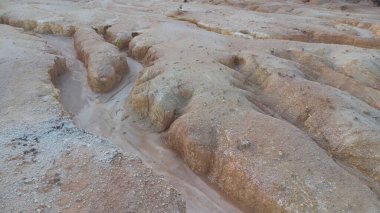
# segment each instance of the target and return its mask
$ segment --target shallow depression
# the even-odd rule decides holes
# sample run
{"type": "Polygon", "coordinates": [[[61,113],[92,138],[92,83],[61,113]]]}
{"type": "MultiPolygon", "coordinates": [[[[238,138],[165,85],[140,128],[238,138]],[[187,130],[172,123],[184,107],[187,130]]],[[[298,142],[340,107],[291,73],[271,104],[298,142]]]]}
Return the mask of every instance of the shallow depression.
{"type": "Polygon", "coordinates": [[[124,107],[137,76],[138,72],[143,69],[142,65],[128,57],[129,68],[129,72],[120,85],[112,92],[105,94],[95,94],[89,89],[86,79],[86,71],[81,61],[76,58],[76,53],[71,38],[56,36],[44,36],[52,48],[59,51],[66,59],[68,72],[62,75],[54,82],[56,86],[61,92],[61,102],[66,111],[72,114],[74,122],[77,126],[87,131],[108,139],[125,151],[139,156],[145,164],[152,168],[154,172],[165,177],[182,195],[186,203],[187,212],[242,212],[235,205],[202,178],[193,173],[174,152],[165,147],[160,138],[160,135],[137,126],[137,122],[130,117],[124,107]]]}

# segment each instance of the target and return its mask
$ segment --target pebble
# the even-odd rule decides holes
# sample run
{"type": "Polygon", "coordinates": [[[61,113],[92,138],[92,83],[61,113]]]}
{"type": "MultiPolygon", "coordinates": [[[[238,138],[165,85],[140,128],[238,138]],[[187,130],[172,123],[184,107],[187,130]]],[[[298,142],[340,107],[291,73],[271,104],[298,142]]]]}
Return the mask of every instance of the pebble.
{"type": "Polygon", "coordinates": [[[28,184],[32,182],[32,180],[27,178],[26,179],[25,178],[23,182],[25,183],[23,184],[28,184]]]}

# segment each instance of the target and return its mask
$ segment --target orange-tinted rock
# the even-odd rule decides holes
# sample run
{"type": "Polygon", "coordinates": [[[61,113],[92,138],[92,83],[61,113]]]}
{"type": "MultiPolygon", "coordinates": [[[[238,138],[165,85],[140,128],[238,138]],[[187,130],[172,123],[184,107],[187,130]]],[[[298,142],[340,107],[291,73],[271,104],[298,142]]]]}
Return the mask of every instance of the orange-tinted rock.
{"type": "Polygon", "coordinates": [[[128,71],[128,65],[126,55],[125,53],[121,53],[114,45],[104,41],[104,39],[91,28],[79,28],[74,35],[75,48],[76,48],[79,58],[83,61],[87,69],[88,83],[91,88],[94,92],[105,93],[110,91],[116,87],[121,81],[123,77],[128,71]]]}
{"type": "MultiPolygon", "coordinates": [[[[153,65],[144,69],[137,82],[129,102],[135,111],[150,119],[159,131],[169,129],[165,133],[165,140],[195,172],[206,176],[230,197],[252,212],[309,212],[364,211],[370,212],[379,210],[380,204],[375,193],[368,188],[367,183],[340,166],[327,153],[314,138],[313,132],[303,128],[299,123],[308,119],[310,113],[319,108],[324,112],[329,112],[328,106],[319,99],[313,99],[312,110],[294,117],[286,117],[284,113],[299,105],[308,103],[307,99],[293,99],[297,93],[286,88],[296,86],[298,81],[303,81],[314,93],[327,98],[332,102],[343,102],[338,96],[349,96],[338,91],[337,97],[329,97],[334,90],[328,86],[312,87],[319,84],[304,79],[306,74],[285,63],[272,63],[276,59],[269,55],[271,47],[278,47],[270,42],[241,42],[231,39],[234,48],[247,49],[256,49],[255,55],[241,53],[228,57],[229,43],[226,37],[209,33],[209,38],[202,37],[208,32],[199,33],[195,28],[164,24],[146,32],[131,41],[130,51],[142,57],[144,62],[153,65]],[[162,28],[167,29],[165,40],[161,40],[163,32],[162,28]],[[177,41],[185,31],[187,38],[177,41]],[[286,109],[279,109],[284,103],[289,103],[286,109]],[[323,93],[324,89],[331,94],[323,93]]],[[[376,153],[369,161],[344,159],[346,163],[359,169],[356,164],[367,165],[371,171],[376,171],[376,153]]],[[[372,112],[376,111],[356,98],[344,103],[354,109],[358,105],[367,107],[372,112]]],[[[358,153],[378,150],[375,140],[370,147],[353,147],[358,153]]],[[[365,129],[377,128],[377,124],[366,125],[362,123],[358,125],[365,129]]],[[[339,114],[345,110],[336,108],[329,111],[339,114]]],[[[348,125],[348,121],[342,118],[341,122],[348,125]]],[[[326,116],[324,125],[330,125],[326,116]]],[[[366,175],[376,178],[363,170],[366,175]]],[[[313,115],[316,120],[321,116],[313,115]]],[[[293,112],[303,112],[299,109],[293,112]]],[[[369,134],[367,139],[372,140],[369,134]]],[[[362,142],[353,138],[358,143],[362,142]]]]}

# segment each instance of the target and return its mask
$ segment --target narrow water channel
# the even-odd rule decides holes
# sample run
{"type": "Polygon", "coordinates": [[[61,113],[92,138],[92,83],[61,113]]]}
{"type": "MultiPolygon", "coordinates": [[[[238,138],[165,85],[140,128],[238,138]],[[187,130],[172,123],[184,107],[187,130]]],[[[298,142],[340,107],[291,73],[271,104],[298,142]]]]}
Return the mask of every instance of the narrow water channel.
{"type": "Polygon", "coordinates": [[[241,212],[238,208],[200,177],[191,171],[175,153],[164,146],[159,134],[148,131],[138,126],[136,121],[127,116],[125,105],[138,73],[143,69],[142,65],[128,57],[129,68],[129,72],[118,88],[107,94],[96,94],[91,91],[87,85],[86,76],[86,71],[81,61],[76,58],[76,53],[73,44],[73,40],[70,38],[55,36],[44,36],[50,46],[57,50],[66,58],[68,72],[60,76],[55,83],[56,87],[61,90],[61,101],[65,110],[72,113],[74,122],[77,126],[111,141],[126,152],[139,156],[148,167],[152,168],[155,173],[164,176],[182,195],[186,203],[187,212],[241,212]]]}

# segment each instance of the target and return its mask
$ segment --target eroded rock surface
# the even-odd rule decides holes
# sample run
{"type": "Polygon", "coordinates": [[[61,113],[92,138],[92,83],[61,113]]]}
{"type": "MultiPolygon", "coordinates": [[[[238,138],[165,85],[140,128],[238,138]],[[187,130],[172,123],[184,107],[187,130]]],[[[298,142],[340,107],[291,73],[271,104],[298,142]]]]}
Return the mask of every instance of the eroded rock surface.
{"type": "Polygon", "coordinates": [[[87,77],[89,85],[93,91],[103,93],[109,92],[117,86],[128,71],[128,65],[126,55],[125,53],[121,53],[115,46],[107,42],[94,30],[90,28],[78,28],[74,35],[74,41],[78,56],[84,63],[87,68],[87,77]]]}
{"type": "Polygon", "coordinates": [[[22,29],[18,29],[4,25],[0,25],[0,42],[2,49],[8,51],[0,51],[0,72],[3,77],[0,81],[1,95],[0,148],[0,205],[3,212],[97,212],[114,211],[143,212],[185,212],[185,204],[179,193],[162,178],[156,175],[142,163],[139,158],[125,153],[107,141],[77,128],[68,118],[62,118],[63,112],[59,102],[59,92],[54,87],[51,81],[61,73],[66,71],[65,60],[53,49],[47,45],[45,40],[37,36],[24,33],[22,29]],[[36,56],[41,57],[37,61],[36,56]]]}
{"type": "MultiPolygon", "coordinates": [[[[128,49],[128,55],[145,65],[134,84],[130,97],[124,99],[124,109],[111,109],[116,115],[108,115],[107,109],[96,119],[120,117],[119,111],[128,112],[124,117],[142,118],[137,123],[145,124],[147,119],[152,130],[160,133],[165,144],[176,152],[192,170],[206,179],[234,201],[245,212],[380,212],[380,33],[380,10],[369,1],[243,1],[192,1],[185,4],[180,1],[146,1],[132,2],[110,1],[73,2],[52,1],[46,7],[43,0],[32,3],[25,1],[19,6],[11,1],[4,1],[0,8],[1,23],[22,28],[28,32],[67,35],[73,35],[78,53],[88,68],[90,86],[101,92],[111,91],[120,80],[119,74],[113,66],[116,62],[125,65],[122,60],[115,62],[120,50],[128,49]],[[91,54],[96,59],[94,63],[103,62],[113,68],[106,84],[99,75],[91,76],[91,54]],[[91,83],[92,78],[101,82],[91,83]],[[32,15],[28,10],[39,12],[32,15]]],[[[20,141],[34,140],[36,134],[37,141],[44,141],[43,136],[54,134],[54,141],[64,141],[59,147],[54,161],[39,171],[41,184],[35,189],[59,199],[48,205],[58,209],[87,212],[94,210],[137,211],[148,212],[157,210],[165,212],[186,211],[183,202],[175,189],[170,188],[165,180],[158,178],[137,159],[124,154],[105,142],[70,125],[61,118],[62,111],[57,100],[59,93],[49,81],[65,70],[65,58],[52,48],[44,44],[44,40],[10,27],[2,26],[2,46],[15,52],[1,52],[3,59],[27,50],[19,64],[28,62],[26,55],[41,55],[41,61],[27,64],[45,75],[27,72],[22,69],[11,72],[13,64],[0,61],[7,84],[1,84],[1,128],[7,149],[0,149],[4,154],[17,152],[20,141]],[[28,87],[39,89],[26,91],[25,87],[11,89],[12,83],[28,81],[28,87]],[[13,32],[24,39],[8,37],[9,31],[13,32]],[[149,204],[140,203],[139,199],[151,199],[149,204]],[[25,136],[10,130],[17,127],[25,136]],[[26,97],[12,101],[11,96],[26,97]],[[70,195],[80,193],[78,200],[70,195]],[[32,133],[37,127],[42,133],[32,133]],[[27,122],[26,128],[20,122],[27,122]]],[[[24,157],[11,157],[0,171],[7,178],[12,174],[6,165],[18,160],[31,161],[43,155],[34,147],[23,152],[24,157]]],[[[15,197],[15,193],[0,196],[5,207],[12,210],[8,200],[15,197]]],[[[17,178],[10,184],[2,184],[13,189],[18,183],[17,178]]],[[[27,172],[18,172],[20,177],[27,172]]]]}
{"type": "MultiPolygon", "coordinates": [[[[280,47],[267,41],[252,42],[250,47],[247,41],[229,40],[217,34],[210,34],[207,39],[192,26],[187,27],[171,24],[170,26],[162,25],[132,40],[130,51],[138,57],[143,50],[148,64],[154,64],[144,70],[132,92],[130,103],[135,110],[150,118],[159,131],[169,129],[165,134],[167,144],[178,152],[189,166],[199,174],[205,175],[230,196],[252,211],[266,212],[299,211],[321,212],[326,211],[377,211],[379,204],[376,194],[363,182],[336,164],[326,151],[371,176],[377,181],[379,143],[377,139],[379,133],[377,120],[368,114],[379,113],[376,109],[338,90],[307,80],[303,71],[283,66],[278,70],[270,63],[275,59],[271,55],[271,49],[280,47]],[[343,139],[352,142],[347,144],[338,137],[321,140],[322,146],[329,147],[324,150],[312,139],[325,134],[344,134],[349,134],[343,139]],[[244,53],[225,55],[229,46],[245,49],[260,49],[250,54],[244,53]],[[365,129],[362,134],[366,134],[367,142],[355,136],[352,121],[356,121],[359,128],[365,129]],[[347,115],[339,117],[345,110],[338,107],[338,103],[357,114],[357,120],[347,115]],[[339,122],[352,128],[339,130],[343,126],[327,126],[334,122],[339,122]],[[362,196],[371,197],[371,201],[365,204],[356,201],[362,196]],[[310,136],[287,122],[304,127],[310,136]],[[368,160],[359,160],[364,152],[368,160]],[[164,42],[155,41],[162,37],[167,38],[164,42]],[[172,29],[166,30],[167,36],[162,36],[163,29],[172,29]],[[359,111],[360,109],[369,111],[367,115],[359,111]],[[343,148],[337,149],[333,144],[339,144],[343,148]],[[178,48],[177,54],[172,53],[173,48],[178,48]],[[284,110],[278,108],[288,103],[284,110]],[[188,38],[179,40],[186,33],[188,38]],[[349,193],[353,191],[357,192],[359,196],[349,193]],[[146,46],[157,43],[146,50],[146,46]],[[298,96],[293,87],[302,95],[298,96]],[[285,113],[293,114],[287,117],[285,113]],[[309,127],[312,122],[315,127],[309,127]]],[[[290,43],[281,46],[297,46],[290,43]]],[[[313,44],[308,48],[315,48],[313,44]]]]}

